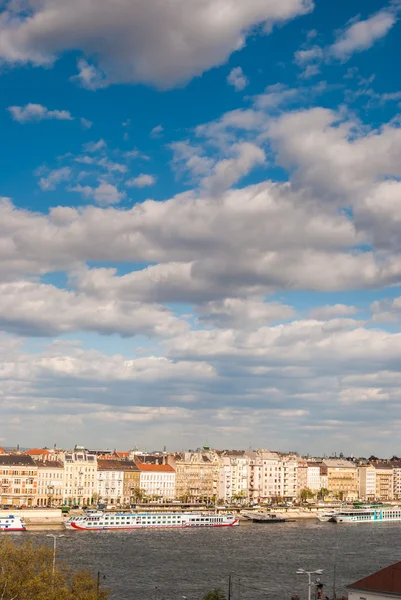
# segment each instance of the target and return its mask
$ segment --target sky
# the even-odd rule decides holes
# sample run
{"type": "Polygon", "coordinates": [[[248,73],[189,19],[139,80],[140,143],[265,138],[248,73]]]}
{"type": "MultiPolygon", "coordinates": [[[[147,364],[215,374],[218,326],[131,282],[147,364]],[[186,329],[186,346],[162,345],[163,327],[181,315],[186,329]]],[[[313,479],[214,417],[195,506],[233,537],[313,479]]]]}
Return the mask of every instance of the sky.
{"type": "Polygon", "coordinates": [[[208,444],[217,448],[262,448],[316,454],[392,455],[400,452],[398,434],[401,423],[401,76],[401,2],[376,0],[246,0],[69,0],[1,0],[0,11],[0,445],[120,448],[183,450],[208,444]]]}

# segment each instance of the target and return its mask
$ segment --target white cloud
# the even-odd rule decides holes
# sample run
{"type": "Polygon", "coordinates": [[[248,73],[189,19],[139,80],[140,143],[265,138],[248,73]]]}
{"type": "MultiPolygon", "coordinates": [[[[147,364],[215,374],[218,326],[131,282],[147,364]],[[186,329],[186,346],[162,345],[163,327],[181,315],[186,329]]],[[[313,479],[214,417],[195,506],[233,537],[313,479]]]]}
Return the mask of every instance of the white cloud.
{"type": "Polygon", "coordinates": [[[331,319],[337,317],[342,317],[351,316],[357,313],[358,309],[355,307],[342,304],[338,304],[334,305],[327,305],[319,307],[314,308],[309,312],[309,316],[313,319],[324,320],[331,319]]]}
{"type": "Polygon", "coordinates": [[[153,138],[158,138],[162,136],[164,132],[164,129],[162,125],[157,125],[151,130],[150,135],[153,138]]]}
{"type": "Polygon", "coordinates": [[[384,37],[394,25],[397,19],[395,12],[388,10],[381,10],[364,21],[357,20],[348,25],[339,35],[335,43],[329,48],[329,52],[336,58],[343,60],[347,60],[353,53],[365,50],[373,46],[376,41],[384,37]]]}
{"type": "Polygon", "coordinates": [[[241,67],[233,68],[227,77],[228,84],[234,87],[236,91],[242,91],[247,86],[249,82],[247,78],[243,72],[241,67]]]}
{"type": "Polygon", "coordinates": [[[92,127],[93,123],[93,122],[85,118],[81,118],[80,120],[81,124],[84,129],[90,129],[92,127]]]}
{"type": "Polygon", "coordinates": [[[126,186],[130,187],[134,187],[141,188],[151,186],[155,184],[156,183],[156,179],[153,175],[145,174],[140,174],[140,175],[127,181],[126,186]]]}
{"type": "Polygon", "coordinates": [[[94,153],[100,150],[105,148],[107,146],[106,142],[102,139],[101,139],[96,142],[92,142],[86,143],[83,147],[86,152],[89,152],[94,153]]]}
{"type": "Polygon", "coordinates": [[[43,191],[48,191],[55,190],[58,184],[63,181],[68,181],[71,176],[71,169],[68,167],[62,167],[62,168],[51,171],[45,176],[39,179],[39,185],[43,191]]]}
{"type": "Polygon", "coordinates": [[[270,324],[277,321],[286,320],[294,317],[295,313],[292,307],[276,302],[265,302],[261,299],[253,299],[225,298],[224,300],[214,301],[201,305],[198,310],[200,317],[200,322],[207,325],[212,325],[221,328],[230,328],[241,329],[256,328],[270,324]]]}
{"type": "Polygon", "coordinates": [[[372,313],[372,317],[373,321],[382,323],[391,322],[400,322],[401,316],[401,297],[397,297],[392,300],[388,299],[385,299],[373,302],[370,307],[372,313]]]}
{"type": "Polygon", "coordinates": [[[28,103],[24,106],[10,106],[8,109],[12,116],[13,120],[20,122],[18,123],[37,122],[43,120],[73,120],[74,118],[69,111],[63,110],[50,110],[44,106],[39,104],[28,103]]]}
{"type": "Polygon", "coordinates": [[[2,330],[22,335],[51,336],[72,332],[89,331],[105,334],[117,333],[122,336],[129,336],[141,334],[163,337],[185,332],[187,324],[172,315],[169,310],[159,305],[138,303],[127,300],[107,299],[103,301],[77,292],[63,290],[53,286],[22,281],[0,284],[0,325],[2,330]]]}
{"type": "Polygon", "coordinates": [[[78,74],[70,78],[73,81],[77,81],[81,87],[85,88],[92,91],[103,88],[103,87],[107,86],[106,75],[97,67],[88,63],[86,60],[82,59],[77,62],[78,74]]]}
{"type": "Polygon", "coordinates": [[[218,194],[235,184],[243,177],[249,173],[255,166],[262,165],[265,161],[265,154],[263,150],[254,144],[245,142],[234,145],[231,149],[234,158],[225,158],[215,164],[211,174],[205,177],[202,181],[202,185],[212,194],[218,194]]]}
{"type": "Polygon", "coordinates": [[[225,0],[223,10],[217,12],[214,0],[193,0],[132,2],[132,0],[121,0],[117,12],[108,0],[98,0],[94,14],[91,0],[72,0],[66,4],[61,0],[45,0],[38,4],[30,3],[28,13],[24,4],[11,3],[3,13],[0,35],[0,57],[11,64],[30,63],[37,65],[52,65],[57,57],[71,50],[84,52],[87,56],[96,57],[96,63],[90,64],[84,59],[80,60],[78,82],[92,90],[105,85],[104,75],[108,82],[141,82],[163,87],[170,87],[199,75],[212,67],[225,63],[231,54],[245,45],[247,34],[254,30],[255,26],[265,24],[265,33],[275,23],[282,23],[313,10],[313,0],[249,0],[243,3],[236,0],[225,0]]]}
{"type": "Polygon", "coordinates": [[[92,187],[88,185],[83,186],[77,185],[71,188],[71,191],[79,192],[85,197],[93,200],[97,203],[102,206],[119,203],[126,197],[126,193],[123,191],[119,191],[116,186],[102,180],[97,187],[92,187]]]}

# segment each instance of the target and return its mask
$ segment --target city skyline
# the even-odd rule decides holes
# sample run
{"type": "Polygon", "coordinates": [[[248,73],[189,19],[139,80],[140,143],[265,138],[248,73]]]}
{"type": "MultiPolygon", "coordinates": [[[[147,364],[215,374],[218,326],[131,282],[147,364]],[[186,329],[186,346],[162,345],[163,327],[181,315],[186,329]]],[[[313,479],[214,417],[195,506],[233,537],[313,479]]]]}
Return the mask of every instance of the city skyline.
{"type": "Polygon", "coordinates": [[[0,126],[6,143],[0,146],[0,447],[18,443],[34,447],[44,438],[65,448],[81,439],[90,446],[119,447],[192,447],[194,439],[214,447],[296,448],[300,453],[390,456],[397,453],[396,442],[401,421],[401,256],[399,226],[401,218],[401,75],[397,67],[401,46],[400,1],[239,0],[120,1],[115,11],[108,0],[98,0],[95,14],[90,0],[5,1],[0,11],[0,53],[1,71],[0,126]]]}

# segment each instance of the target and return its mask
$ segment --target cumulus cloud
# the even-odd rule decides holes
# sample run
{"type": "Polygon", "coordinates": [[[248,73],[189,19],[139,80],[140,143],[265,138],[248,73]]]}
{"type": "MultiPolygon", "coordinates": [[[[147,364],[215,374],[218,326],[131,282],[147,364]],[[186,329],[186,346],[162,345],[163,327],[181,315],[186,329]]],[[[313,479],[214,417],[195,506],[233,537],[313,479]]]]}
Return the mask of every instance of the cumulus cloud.
{"type": "Polygon", "coordinates": [[[73,120],[74,118],[68,110],[50,110],[45,106],[38,104],[29,103],[24,106],[12,106],[7,109],[11,113],[13,120],[20,122],[18,123],[37,122],[43,120],[73,120]]]}
{"type": "Polygon", "coordinates": [[[92,127],[93,123],[93,122],[85,118],[81,118],[80,120],[81,124],[84,129],[90,129],[92,127]]]}
{"type": "Polygon", "coordinates": [[[337,304],[333,305],[327,305],[319,307],[314,308],[309,312],[309,316],[313,319],[323,320],[332,319],[336,317],[342,317],[351,316],[357,313],[358,309],[355,307],[342,304],[337,304]]]}
{"type": "Polygon", "coordinates": [[[163,337],[180,333],[187,329],[187,324],[172,315],[169,310],[159,305],[143,304],[126,300],[109,300],[101,301],[97,298],[89,297],[84,294],[59,289],[54,286],[24,281],[0,284],[0,326],[3,331],[29,336],[53,336],[69,332],[90,331],[105,334],[117,333],[122,336],[131,336],[141,334],[163,337]]]}
{"type": "Polygon", "coordinates": [[[236,91],[242,91],[247,86],[249,82],[243,71],[241,67],[233,68],[227,77],[228,84],[234,87],[236,91]]]}
{"type": "Polygon", "coordinates": [[[200,317],[200,322],[207,325],[212,325],[221,328],[231,328],[240,329],[257,328],[278,321],[290,319],[295,316],[295,312],[292,307],[276,302],[265,302],[261,299],[255,299],[225,298],[224,300],[214,301],[201,305],[198,310],[200,317]]]}
{"type": "Polygon", "coordinates": [[[91,142],[84,144],[83,149],[87,152],[94,153],[105,148],[106,148],[107,144],[106,144],[105,140],[101,139],[96,142],[91,142]]]}
{"type": "Polygon", "coordinates": [[[115,11],[108,0],[98,0],[95,15],[90,0],[73,0],[67,4],[61,0],[46,0],[38,4],[30,0],[27,7],[9,1],[3,13],[0,34],[0,58],[12,64],[31,63],[38,66],[52,64],[63,52],[79,50],[90,56],[96,56],[96,62],[90,64],[84,58],[80,61],[78,79],[84,86],[94,89],[104,84],[104,75],[108,82],[141,82],[163,87],[170,87],[202,73],[210,68],[224,63],[232,53],[245,45],[248,32],[253,31],[255,26],[265,24],[265,32],[275,23],[282,23],[313,10],[313,0],[284,0],[278,3],[274,0],[250,0],[244,4],[234,0],[224,0],[224,10],[216,12],[214,0],[207,0],[200,3],[195,0],[164,1],[152,0],[145,2],[125,0],[119,3],[119,10],[115,11]]]}
{"type": "Polygon", "coordinates": [[[71,175],[71,169],[68,167],[63,167],[49,172],[46,176],[40,177],[39,182],[40,188],[44,191],[50,191],[55,190],[59,183],[63,181],[68,181],[71,175]]]}
{"type": "Polygon", "coordinates": [[[264,163],[265,159],[265,155],[264,150],[254,144],[245,142],[234,145],[230,150],[234,154],[234,158],[225,158],[215,164],[211,174],[206,177],[202,180],[202,185],[213,194],[217,194],[232,186],[251,171],[255,167],[264,163]]]}
{"type": "Polygon", "coordinates": [[[139,188],[148,187],[153,185],[156,183],[156,179],[153,175],[145,174],[140,174],[140,175],[127,181],[126,184],[129,187],[135,187],[139,188]]]}
{"type": "Polygon", "coordinates": [[[92,199],[101,206],[106,206],[112,204],[116,204],[122,201],[126,197],[126,193],[123,191],[119,191],[115,185],[104,181],[101,181],[95,188],[88,185],[83,186],[79,184],[70,188],[73,191],[81,193],[86,199],[92,199]]]}
{"type": "Polygon", "coordinates": [[[347,60],[353,53],[365,50],[373,46],[376,41],[384,37],[394,25],[397,19],[396,12],[389,10],[382,10],[365,20],[355,20],[348,25],[339,35],[335,43],[329,48],[329,52],[336,58],[343,60],[347,60]]]}
{"type": "Polygon", "coordinates": [[[153,138],[157,138],[161,137],[164,132],[164,129],[162,125],[157,125],[151,130],[150,135],[153,138]]]}

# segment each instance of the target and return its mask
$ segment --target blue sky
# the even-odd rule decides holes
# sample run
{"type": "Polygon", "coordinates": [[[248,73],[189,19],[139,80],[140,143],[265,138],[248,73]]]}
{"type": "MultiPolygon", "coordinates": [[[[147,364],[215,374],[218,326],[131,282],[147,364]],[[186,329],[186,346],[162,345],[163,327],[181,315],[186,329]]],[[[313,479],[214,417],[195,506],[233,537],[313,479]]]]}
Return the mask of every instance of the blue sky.
{"type": "Polygon", "coordinates": [[[316,453],[397,454],[394,440],[401,417],[401,330],[401,253],[398,224],[401,219],[401,76],[399,68],[401,4],[395,1],[248,0],[243,6],[234,0],[121,1],[117,10],[109,0],[100,0],[94,14],[89,0],[46,0],[40,5],[28,0],[22,3],[4,2],[0,11],[1,127],[0,230],[0,409],[4,417],[0,430],[0,444],[130,446],[182,448],[198,446],[207,438],[215,447],[258,447],[316,453]]]}

